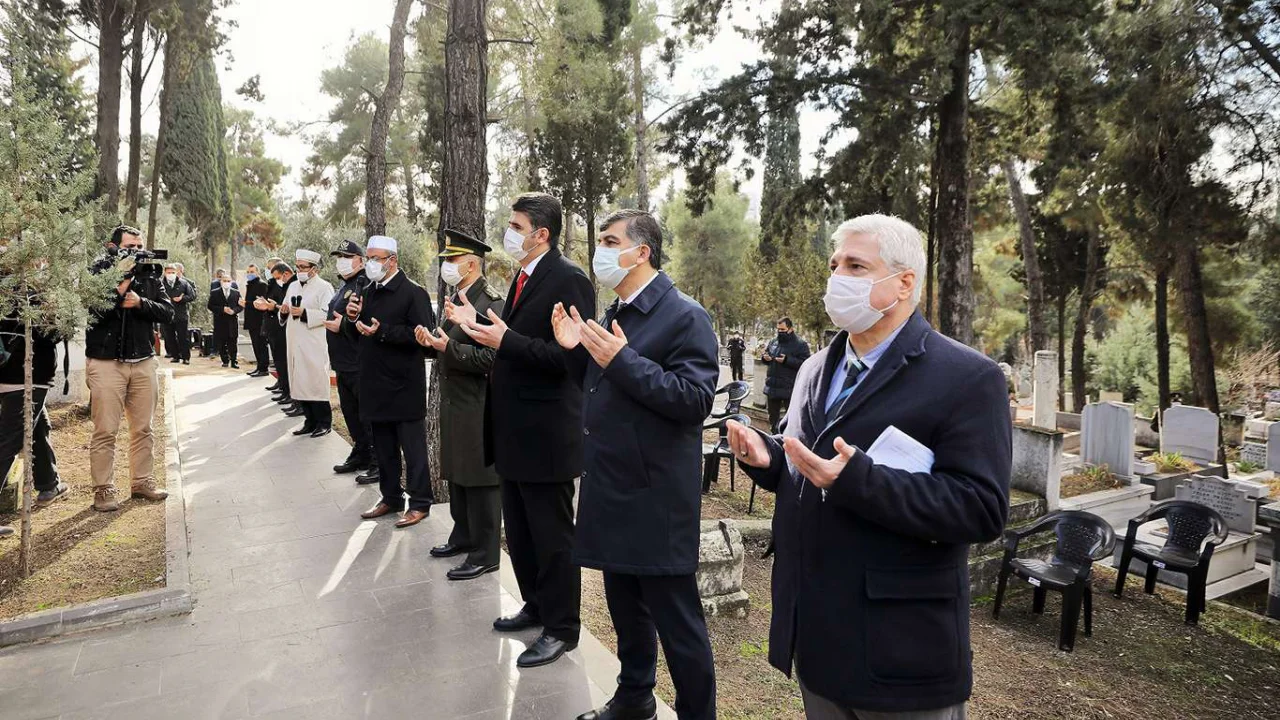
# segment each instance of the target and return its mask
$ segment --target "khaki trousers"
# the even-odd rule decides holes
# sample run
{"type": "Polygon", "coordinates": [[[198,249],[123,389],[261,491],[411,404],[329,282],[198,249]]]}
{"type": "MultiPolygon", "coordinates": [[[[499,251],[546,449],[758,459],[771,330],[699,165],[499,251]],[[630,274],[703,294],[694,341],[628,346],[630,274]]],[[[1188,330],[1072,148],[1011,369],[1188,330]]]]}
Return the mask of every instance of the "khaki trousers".
{"type": "Polygon", "coordinates": [[[158,395],[157,359],[153,357],[136,363],[88,358],[86,365],[86,376],[91,398],[91,415],[95,430],[90,445],[91,472],[94,488],[114,485],[114,464],[116,440],[123,416],[127,414],[130,428],[130,454],[131,484],[135,486],[153,479],[154,460],[152,423],[158,395]]]}

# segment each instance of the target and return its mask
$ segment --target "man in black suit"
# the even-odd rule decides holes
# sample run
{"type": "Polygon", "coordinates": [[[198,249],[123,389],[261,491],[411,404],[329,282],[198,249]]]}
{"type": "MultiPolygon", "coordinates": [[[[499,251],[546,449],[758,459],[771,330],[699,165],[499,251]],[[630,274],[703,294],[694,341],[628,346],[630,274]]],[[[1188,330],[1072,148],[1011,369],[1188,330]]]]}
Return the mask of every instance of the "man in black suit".
{"type": "Polygon", "coordinates": [[[262,331],[263,320],[268,317],[268,313],[258,308],[257,300],[265,295],[268,289],[267,285],[260,276],[257,265],[251,264],[246,269],[245,292],[239,304],[244,310],[244,328],[250,337],[256,361],[256,368],[247,374],[251,377],[266,377],[269,373],[270,356],[268,343],[262,331]]]}
{"type": "Polygon", "coordinates": [[[449,321],[461,326],[477,343],[497,350],[490,377],[485,420],[486,464],[495,463],[499,475],[508,550],[525,605],[516,615],[496,619],[494,628],[507,633],[541,625],[544,633],[516,659],[519,667],[533,667],[553,662],[578,644],[580,629],[580,570],[572,560],[574,482],[582,471],[582,380],[588,358],[585,348],[565,350],[555,340],[551,322],[552,311],[558,304],[588,319],[594,316],[596,291],[584,272],[561,255],[557,247],[563,214],[561,201],[543,193],[527,193],[515,199],[503,247],[522,265],[510,289],[501,317],[489,310],[486,324],[465,306],[446,305],[449,321]]]}
{"type": "Polygon", "coordinates": [[[681,720],[714,720],[716,702],[713,658],[696,579],[700,530],[702,445],[703,423],[711,409],[719,372],[717,339],[708,313],[695,301],[677,290],[669,276],[660,271],[662,235],[658,222],[647,212],[623,209],[603,221],[594,260],[597,279],[619,295],[600,325],[557,306],[553,320],[557,341],[565,348],[585,347],[592,358],[585,375],[584,460],[574,552],[578,564],[603,571],[605,595],[615,630],[621,670],[614,696],[603,708],[585,713],[577,720],[650,720],[656,716],[655,685],[659,634],[676,691],[675,709],[681,720]]]}
{"type": "MultiPolygon", "coordinates": [[[[290,390],[287,356],[287,329],[272,317],[271,321],[265,322],[263,327],[271,349],[271,354],[274,359],[278,378],[276,383],[267,389],[274,393],[273,400],[280,404],[287,416],[294,417],[303,415],[303,410],[294,403],[290,390]]],[[[294,274],[292,268],[277,258],[271,269],[273,279],[265,296],[259,299],[258,307],[274,316],[285,300],[287,289],[292,282],[294,274]]]]}
{"type": "Polygon", "coordinates": [[[381,500],[360,517],[373,519],[404,510],[404,514],[394,526],[407,529],[428,517],[433,500],[426,442],[426,377],[425,362],[428,352],[417,342],[417,328],[434,329],[436,324],[428,291],[408,278],[398,267],[398,242],[391,237],[372,236],[365,252],[365,273],[370,283],[363,296],[353,297],[347,304],[342,331],[359,339],[359,394],[361,418],[371,426],[373,447],[380,472],[381,500]],[[405,472],[405,487],[401,488],[402,467],[405,472]]]}
{"type": "Polygon", "coordinates": [[[335,373],[341,411],[352,440],[352,447],[347,459],[332,468],[336,474],[343,474],[362,471],[356,478],[356,484],[372,484],[379,481],[378,467],[372,445],[372,430],[368,423],[362,420],[359,397],[359,336],[342,332],[343,316],[351,300],[363,296],[370,283],[363,270],[364,249],[355,241],[345,240],[329,255],[336,258],[336,270],[342,281],[330,302],[328,318],[325,323],[330,366],[335,373]]]}
{"type": "Polygon", "coordinates": [[[834,324],[842,329],[830,346],[806,361],[797,377],[792,404],[777,436],[729,423],[731,450],[757,484],[778,494],[773,525],[776,554],[772,580],[771,664],[789,675],[795,663],[808,718],[864,718],[963,719],[973,683],[969,639],[969,545],[999,538],[1007,520],[1012,446],[1005,377],[994,361],[934,331],[916,310],[927,265],[919,232],[900,219],[875,214],[850,220],[836,229],[825,306],[834,324]],[[886,431],[908,450],[868,456],[866,452],[886,431]]]}
{"type": "Polygon", "coordinates": [[[237,315],[242,311],[240,291],[234,287],[226,270],[218,269],[216,273],[217,282],[211,291],[207,306],[213,317],[215,350],[221,358],[223,367],[239,368],[237,360],[238,328],[237,315]]]}
{"type": "Polygon", "coordinates": [[[162,288],[165,295],[170,298],[174,309],[174,321],[163,326],[166,351],[172,363],[190,364],[189,314],[188,306],[197,299],[195,285],[182,277],[182,267],[180,263],[172,263],[166,266],[162,288]]]}

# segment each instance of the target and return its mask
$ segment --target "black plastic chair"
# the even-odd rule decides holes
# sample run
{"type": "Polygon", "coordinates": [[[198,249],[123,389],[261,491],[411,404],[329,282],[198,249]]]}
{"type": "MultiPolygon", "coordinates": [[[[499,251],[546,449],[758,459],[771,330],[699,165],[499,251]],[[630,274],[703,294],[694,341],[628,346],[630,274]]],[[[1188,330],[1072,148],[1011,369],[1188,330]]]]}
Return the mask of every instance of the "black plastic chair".
{"type": "Polygon", "coordinates": [[[1058,649],[1068,652],[1073,650],[1081,610],[1083,606],[1085,636],[1092,635],[1092,593],[1090,583],[1093,562],[1112,554],[1115,542],[1114,531],[1104,519],[1094,514],[1082,511],[1058,511],[1050,514],[1022,530],[1006,530],[1004,536],[1005,552],[999,575],[992,617],[998,618],[1009,575],[1013,575],[1028,581],[1034,588],[1033,613],[1043,613],[1047,589],[1063,593],[1063,606],[1058,649]],[[1053,529],[1057,539],[1052,557],[1048,560],[1017,557],[1018,544],[1026,537],[1053,529]]]}
{"type": "MultiPolygon", "coordinates": [[[[750,392],[750,385],[744,381],[733,381],[718,389],[715,393],[715,397],[724,395],[726,399],[724,408],[717,412],[714,408],[708,419],[713,421],[704,425],[703,430],[719,429],[720,438],[718,444],[724,444],[727,448],[727,429],[721,421],[726,418],[740,414],[742,404],[750,392]]],[[[716,472],[708,474],[704,468],[704,475],[703,494],[709,492],[710,484],[717,481],[718,475],[718,458],[716,472]]],[[[736,473],[731,468],[731,492],[734,488],[733,484],[736,473]]],[[[704,444],[704,459],[711,446],[704,444]]]]}
{"type": "Polygon", "coordinates": [[[1168,500],[1153,505],[1140,515],[1130,520],[1122,549],[1115,590],[1117,598],[1122,595],[1130,563],[1135,557],[1147,563],[1144,593],[1153,594],[1160,570],[1187,575],[1188,580],[1185,624],[1198,625],[1199,615],[1206,610],[1206,593],[1207,577],[1211,559],[1216,547],[1226,541],[1229,532],[1226,521],[1218,512],[1205,505],[1185,500],[1168,500]],[[1138,530],[1143,524],[1164,518],[1168,525],[1168,538],[1162,547],[1137,541],[1138,530]]]}
{"type": "Polygon", "coordinates": [[[736,475],[736,465],[728,440],[727,422],[735,421],[749,427],[750,419],[746,416],[738,413],[722,417],[715,422],[703,427],[706,429],[719,429],[718,442],[711,444],[703,444],[703,479],[702,490],[703,494],[709,493],[711,484],[718,476],[721,460],[726,458],[730,460],[731,476],[731,491],[736,475]]]}

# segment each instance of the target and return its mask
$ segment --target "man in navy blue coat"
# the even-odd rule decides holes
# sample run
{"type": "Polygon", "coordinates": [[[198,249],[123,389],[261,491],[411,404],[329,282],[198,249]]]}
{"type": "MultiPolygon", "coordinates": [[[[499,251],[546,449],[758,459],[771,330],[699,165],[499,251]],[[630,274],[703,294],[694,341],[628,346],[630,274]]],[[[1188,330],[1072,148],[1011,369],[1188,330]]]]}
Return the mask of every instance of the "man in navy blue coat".
{"type": "Polygon", "coordinates": [[[776,554],[772,583],[771,664],[789,675],[794,661],[809,718],[903,718],[937,720],[964,718],[972,686],[967,558],[970,544],[999,538],[1007,518],[1011,460],[1011,428],[1004,375],[992,360],[934,331],[917,311],[926,264],[919,232],[898,218],[873,215],[850,220],[836,229],[825,305],[839,332],[832,344],[803,364],[780,436],[771,436],[731,423],[730,444],[737,458],[758,485],[777,494],[773,526],[776,554]],[[904,450],[866,453],[886,431],[904,450]]]}
{"type": "Polygon", "coordinates": [[[621,670],[616,693],[605,707],[582,714],[578,720],[647,720],[656,717],[654,690],[659,634],[676,691],[675,709],[682,720],[715,718],[714,664],[696,581],[700,524],[702,423],[710,412],[718,376],[718,343],[708,313],[695,301],[677,290],[661,268],[661,229],[654,217],[641,210],[622,210],[603,221],[593,264],[599,282],[615,290],[619,298],[605,313],[603,325],[582,318],[576,309],[557,305],[553,317],[557,341],[568,351],[583,345],[592,358],[585,373],[583,404],[583,468],[573,559],[582,566],[602,570],[607,603],[617,635],[621,670]]]}

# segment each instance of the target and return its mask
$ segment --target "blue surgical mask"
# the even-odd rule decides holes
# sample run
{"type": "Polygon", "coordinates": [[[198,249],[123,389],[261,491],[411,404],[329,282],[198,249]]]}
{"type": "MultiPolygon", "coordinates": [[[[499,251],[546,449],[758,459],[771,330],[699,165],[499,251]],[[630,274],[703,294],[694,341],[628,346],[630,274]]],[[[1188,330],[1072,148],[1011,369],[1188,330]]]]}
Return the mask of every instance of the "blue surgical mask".
{"type": "Polygon", "coordinates": [[[637,250],[642,246],[638,245],[624,250],[608,247],[597,248],[593,260],[593,271],[602,284],[612,290],[618,286],[635,266],[624,268],[620,266],[620,259],[621,255],[637,250]]]}
{"type": "Polygon", "coordinates": [[[257,280],[258,279],[258,275],[254,274],[248,274],[247,273],[246,278],[248,282],[253,282],[257,280]]]}

